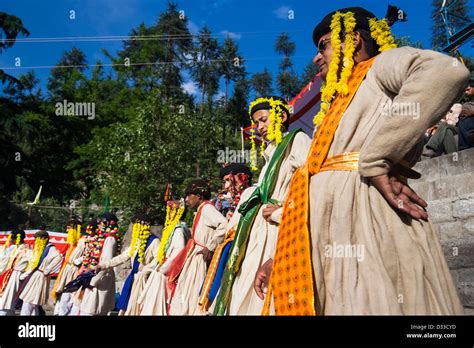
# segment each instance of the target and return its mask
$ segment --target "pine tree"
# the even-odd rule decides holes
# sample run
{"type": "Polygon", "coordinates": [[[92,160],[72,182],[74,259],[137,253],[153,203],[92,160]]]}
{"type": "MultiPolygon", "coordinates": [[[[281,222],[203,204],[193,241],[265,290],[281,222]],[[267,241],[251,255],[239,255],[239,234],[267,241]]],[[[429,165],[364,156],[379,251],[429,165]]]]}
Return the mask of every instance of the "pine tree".
{"type": "Polygon", "coordinates": [[[298,78],[293,69],[293,65],[290,58],[294,54],[295,48],[295,43],[290,41],[289,37],[287,33],[283,33],[278,36],[275,46],[276,52],[284,56],[280,64],[279,70],[279,74],[277,76],[277,85],[282,97],[288,101],[298,93],[299,89],[299,83],[298,78]]]}
{"type": "Polygon", "coordinates": [[[257,96],[264,96],[272,94],[273,91],[272,86],[272,76],[270,72],[265,68],[263,72],[253,74],[250,82],[253,89],[256,93],[257,96]]]}

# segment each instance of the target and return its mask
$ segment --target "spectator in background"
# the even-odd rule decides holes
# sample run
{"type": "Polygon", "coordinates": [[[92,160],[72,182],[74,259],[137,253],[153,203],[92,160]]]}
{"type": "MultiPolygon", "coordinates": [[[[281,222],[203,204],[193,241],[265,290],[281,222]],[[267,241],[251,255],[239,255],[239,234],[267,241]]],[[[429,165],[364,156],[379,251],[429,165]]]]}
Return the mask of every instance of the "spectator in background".
{"type": "Polygon", "coordinates": [[[458,133],[457,125],[462,108],[462,104],[454,104],[443,119],[439,123],[435,132],[432,132],[423,152],[423,156],[430,157],[435,157],[444,154],[449,154],[458,151],[457,141],[455,137],[458,133]]]}
{"type": "Polygon", "coordinates": [[[469,101],[463,104],[462,105],[462,110],[460,114],[458,126],[459,132],[458,145],[459,151],[473,147],[474,147],[474,103],[473,99],[474,91],[474,80],[472,77],[468,86],[465,91],[465,94],[469,101]]]}

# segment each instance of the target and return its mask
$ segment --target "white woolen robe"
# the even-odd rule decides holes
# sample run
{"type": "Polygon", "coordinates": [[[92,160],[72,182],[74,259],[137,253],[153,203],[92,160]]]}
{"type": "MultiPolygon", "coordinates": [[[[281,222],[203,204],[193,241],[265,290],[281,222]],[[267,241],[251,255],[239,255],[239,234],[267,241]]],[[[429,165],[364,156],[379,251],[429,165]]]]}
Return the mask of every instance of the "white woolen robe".
{"type": "Polygon", "coordinates": [[[202,209],[199,221],[194,221],[196,225],[194,239],[200,245],[196,245],[186,260],[180,275],[178,279],[174,295],[171,301],[170,310],[170,315],[203,315],[198,305],[199,293],[206,276],[207,266],[202,254],[196,254],[203,249],[201,245],[203,245],[212,252],[220,242],[221,243],[225,235],[227,220],[212,204],[206,204],[202,209]]]}
{"type": "Polygon", "coordinates": [[[35,305],[43,306],[47,303],[49,296],[50,274],[59,268],[62,262],[63,257],[53,244],[49,249],[47,254],[36,271],[34,271],[19,297],[21,299],[25,302],[35,305]]]}
{"type": "MultiPolygon", "coordinates": [[[[272,225],[263,218],[262,211],[266,206],[264,203],[258,212],[251,229],[245,256],[240,269],[233,284],[229,305],[227,311],[227,315],[260,315],[263,307],[263,302],[256,294],[253,287],[255,275],[261,265],[274,256],[278,234],[278,225],[272,225]]],[[[277,200],[283,204],[287,196],[290,183],[292,176],[296,169],[302,166],[305,162],[309,149],[311,141],[309,137],[303,132],[299,132],[295,136],[292,143],[288,145],[278,172],[276,183],[271,198],[277,200]]],[[[266,163],[261,172],[258,182],[260,185],[264,177],[270,160],[275,151],[276,147],[274,142],[271,142],[265,150],[265,156],[266,163]]],[[[272,213],[272,220],[279,224],[283,208],[279,208],[272,213]]]]}
{"type": "Polygon", "coordinates": [[[164,262],[156,267],[151,273],[141,294],[138,301],[140,305],[141,309],[140,315],[167,315],[167,299],[166,294],[167,278],[166,274],[174,259],[185,246],[185,241],[184,232],[182,227],[177,227],[173,233],[169,248],[166,252],[166,257],[164,262]]]}
{"type": "Polygon", "coordinates": [[[79,239],[76,246],[70,255],[67,263],[64,267],[60,275],[56,280],[57,284],[56,292],[62,292],[65,285],[72,281],[77,275],[77,273],[81,264],[82,258],[82,254],[84,250],[85,244],[85,237],[79,239]]]}
{"type": "Polygon", "coordinates": [[[32,254],[32,251],[27,244],[21,244],[13,257],[18,259],[11,260],[14,261],[13,270],[11,274],[7,284],[0,298],[0,310],[14,310],[14,299],[15,297],[21,282],[19,277],[23,274],[27,267],[32,254]],[[26,253],[21,251],[26,250],[26,253]]]}
{"type": "MultiPolygon", "coordinates": [[[[101,271],[92,278],[90,284],[93,287],[85,289],[80,305],[80,313],[87,313],[93,315],[105,315],[115,307],[115,274],[113,269],[106,269],[101,271]]],[[[114,257],[116,253],[116,239],[113,237],[107,237],[104,242],[100,258],[99,263],[105,263],[114,257]]]]}
{"type": "MultiPolygon", "coordinates": [[[[145,250],[144,255],[144,260],[139,265],[138,270],[133,277],[133,282],[128,303],[127,308],[124,314],[127,315],[139,315],[140,313],[138,303],[138,299],[145,286],[148,277],[156,265],[157,261],[157,256],[160,240],[156,237],[145,250]]],[[[130,245],[119,255],[106,262],[102,262],[98,265],[105,269],[110,269],[126,262],[130,262],[133,269],[133,263],[137,254],[137,250],[134,251],[133,257],[130,257],[130,245]]]]}

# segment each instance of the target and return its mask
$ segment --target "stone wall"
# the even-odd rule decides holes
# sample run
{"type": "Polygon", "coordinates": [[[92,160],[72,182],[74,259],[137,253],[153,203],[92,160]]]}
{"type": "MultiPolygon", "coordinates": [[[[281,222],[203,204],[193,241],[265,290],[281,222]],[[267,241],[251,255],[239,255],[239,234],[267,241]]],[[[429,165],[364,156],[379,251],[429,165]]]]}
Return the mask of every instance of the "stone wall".
{"type": "Polygon", "coordinates": [[[413,168],[422,174],[422,179],[410,181],[411,186],[417,194],[428,202],[428,211],[429,217],[436,227],[439,235],[441,244],[453,277],[459,292],[466,314],[474,315],[474,148],[452,154],[421,161],[413,168]]]}

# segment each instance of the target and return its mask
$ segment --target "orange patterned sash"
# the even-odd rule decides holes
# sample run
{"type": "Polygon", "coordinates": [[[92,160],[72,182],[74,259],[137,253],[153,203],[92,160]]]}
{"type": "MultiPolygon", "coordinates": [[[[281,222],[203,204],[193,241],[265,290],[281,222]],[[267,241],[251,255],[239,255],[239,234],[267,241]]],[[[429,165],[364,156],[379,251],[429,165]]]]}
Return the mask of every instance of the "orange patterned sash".
{"type": "MultiPolygon", "coordinates": [[[[309,206],[309,178],[320,171],[323,165],[327,168],[337,164],[337,161],[333,163],[325,163],[328,153],[336,131],[343,114],[349,105],[373,62],[374,58],[357,64],[348,82],[349,93],[345,96],[340,95],[335,98],[327,114],[317,130],[312,142],[311,147],[306,163],[295,172],[292,178],[288,196],[284,205],[284,209],[278,235],[278,241],[267,293],[262,314],[267,316],[270,311],[270,302],[273,297],[276,315],[316,315],[314,283],[312,266],[311,257],[311,242],[308,228],[309,224],[308,214],[309,206]]],[[[354,162],[354,158],[348,159],[354,162]]]]}

